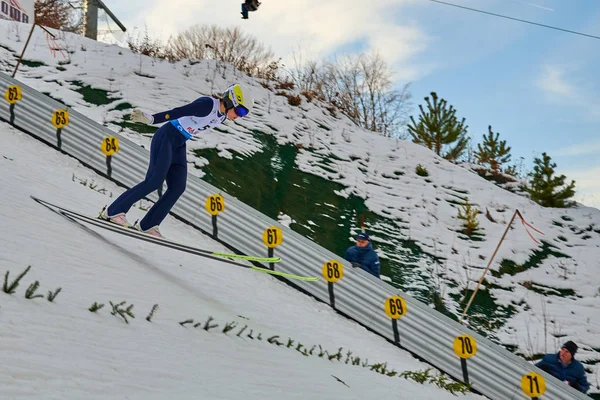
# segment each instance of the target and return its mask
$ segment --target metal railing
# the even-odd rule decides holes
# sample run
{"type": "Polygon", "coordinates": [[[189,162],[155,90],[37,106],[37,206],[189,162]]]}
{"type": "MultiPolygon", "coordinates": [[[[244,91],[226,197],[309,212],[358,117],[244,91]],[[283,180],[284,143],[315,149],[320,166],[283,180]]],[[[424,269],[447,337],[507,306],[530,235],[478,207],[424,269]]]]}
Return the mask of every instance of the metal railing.
{"type": "MultiPolygon", "coordinates": [[[[246,254],[267,256],[268,250],[262,238],[265,230],[273,225],[283,232],[284,242],[273,250],[283,260],[275,265],[277,270],[298,275],[322,275],[324,265],[330,260],[336,260],[343,268],[343,279],[331,284],[322,278],[317,282],[292,281],[301,289],[329,305],[333,299],[335,309],[457,379],[463,380],[465,371],[474,389],[492,399],[525,399],[536,396],[526,396],[521,386],[524,375],[533,372],[543,376],[547,389],[540,399],[584,399],[589,398],[496,344],[386,283],[351,265],[340,257],[196,177],[188,174],[187,189],[171,211],[173,215],[209,233],[213,231],[213,217],[205,211],[204,204],[209,196],[220,193],[225,200],[225,209],[217,218],[219,240],[246,254]],[[457,337],[464,334],[468,335],[476,342],[477,350],[475,356],[463,361],[455,354],[453,345],[457,337]],[[384,312],[384,305],[391,296],[402,296],[408,311],[402,318],[394,320],[384,312]]],[[[0,99],[0,119],[11,122],[16,127],[73,157],[102,174],[129,188],[143,179],[148,164],[148,151],[74,110],[69,110],[69,124],[59,129],[52,124],[52,115],[66,106],[1,73],[0,76],[0,93],[6,94],[5,101],[0,99]],[[101,150],[102,140],[110,136],[120,139],[119,152],[108,158],[101,150]],[[23,97],[11,105],[7,100],[9,86],[19,86],[23,97]]],[[[148,197],[154,201],[158,196],[154,193],[148,197]]],[[[14,88],[12,102],[16,93],[14,88]]]]}

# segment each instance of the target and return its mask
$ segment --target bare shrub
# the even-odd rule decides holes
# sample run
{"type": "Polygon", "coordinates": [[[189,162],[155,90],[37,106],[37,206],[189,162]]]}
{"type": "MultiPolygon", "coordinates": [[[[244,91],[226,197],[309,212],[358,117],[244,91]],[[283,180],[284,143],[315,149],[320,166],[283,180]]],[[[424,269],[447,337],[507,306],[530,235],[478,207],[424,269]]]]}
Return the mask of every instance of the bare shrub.
{"type": "Polygon", "coordinates": [[[126,40],[127,44],[131,51],[135,53],[144,55],[155,58],[168,58],[165,51],[165,47],[159,39],[154,39],[150,38],[146,27],[144,34],[139,33],[136,37],[128,35],[126,40]]]}
{"type": "Polygon", "coordinates": [[[370,130],[381,133],[385,136],[407,138],[406,126],[411,107],[408,83],[399,90],[395,90],[392,80],[392,73],[381,56],[377,53],[353,55],[320,63],[313,60],[305,60],[305,56],[300,52],[293,54],[294,67],[287,73],[301,91],[314,94],[311,99],[315,97],[335,107],[349,117],[357,125],[370,130]]]}
{"type": "Polygon", "coordinates": [[[264,45],[260,44],[253,36],[243,33],[239,27],[223,28],[216,25],[196,25],[179,34],[168,42],[169,52],[175,60],[190,59],[207,59],[221,61],[232,64],[235,68],[252,76],[268,78],[275,78],[276,73],[279,68],[280,60],[274,60],[274,56],[271,50],[267,50],[264,45]]]}
{"type": "Polygon", "coordinates": [[[289,95],[288,98],[288,104],[292,105],[293,106],[299,106],[301,103],[301,97],[298,95],[289,95]]]}
{"type": "Polygon", "coordinates": [[[302,92],[313,92],[317,93],[319,88],[322,86],[322,67],[320,63],[314,60],[308,58],[305,51],[298,47],[293,51],[292,58],[293,65],[291,69],[286,71],[291,79],[302,92]]]}
{"type": "Polygon", "coordinates": [[[302,95],[306,98],[309,103],[315,98],[317,97],[317,93],[313,91],[306,91],[306,90],[299,93],[302,95]]]}
{"type": "Polygon", "coordinates": [[[56,29],[70,32],[83,33],[84,24],[83,5],[83,0],[72,1],[64,0],[35,0],[34,5],[35,22],[40,25],[56,29]]]}
{"type": "Polygon", "coordinates": [[[275,86],[276,89],[291,90],[293,90],[295,87],[295,83],[292,81],[285,80],[285,81],[278,82],[275,86]]]}

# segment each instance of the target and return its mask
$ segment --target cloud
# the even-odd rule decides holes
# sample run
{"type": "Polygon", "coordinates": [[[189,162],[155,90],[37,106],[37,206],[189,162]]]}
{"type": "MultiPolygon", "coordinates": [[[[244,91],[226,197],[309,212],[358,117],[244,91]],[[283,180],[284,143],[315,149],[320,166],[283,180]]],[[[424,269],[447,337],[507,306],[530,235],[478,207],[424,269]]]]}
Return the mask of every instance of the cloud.
{"type": "Polygon", "coordinates": [[[548,94],[571,98],[575,95],[576,89],[574,85],[568,81],[567,75],[572,68],[568,68],[564,66],[554,65],[546,65],[542,67],[541,77],[536,82],[538,87],[548,94]]]}
{"type": "MultiPolygon", "coordinates": [[[[407,4],[418,3],[418,0],[381,0],[374,2],[350,2],[343,0],[263,1],[258,11],[250,14],[250,19],[242,21],[239,12],[241,0],[223,0],[219,2],[203,0],[154,0],[151,5],[128,18],[129,26],[136,26],[142,30],[146,25],[152,37],[160,37],[165,41],[170,37],[196,24],[214,24],[225,27],[238,25],[261,42],[272,49],[275,55],[288,60],[294,49],[299,46],[310,50],[314,59],[320,59],[336,53],[339,49],[346,48],[356,43],[364,43],[363,50],[378,50],[391,67],[398,72],[398,79],[413,80],[423,74],[423,69],[411,63],[414,56],[426,48],[428,37],[418,25],[399,25],[394,17],[407,4]],[[185,12],[165,12],[165,10],[185,10],[185,12]]],[[[136,10],[132,4],[131,11],[136,10]]]]}
{"type": "Polygon", "coordinates": [[[576,156],[592,154],[596,154],[600,153],[600,140],[596,141],[573,145],[556,151],[553,153],[557,156],[576,156]]]}
{"type": "Polygon", "coordinates": [[[578,169],[563,171],[560,172],[568,177],[566,183],[568,183],[572,180],[576,180],[576,194],[575,199],[585,205],[597,208],[600,208],[600,181],[598,177],[600,173],[600,165],[596,165],[585,169],[578,169]]]}
{"type": "Polygon", "coordinates": [[[593,90],[595,82],[591,81],[585,81],[581,77],[587,75],[587,71],[573,65],[557,64],[546,64],[542,68],[539,78],[535,81],[535,85],[542,91],[545,99],[550,102],[560,106],[573,108],[577,109],[579,114],[590,122],[597,122],[600,118],[600,96],[598,92],[593,90]]]}

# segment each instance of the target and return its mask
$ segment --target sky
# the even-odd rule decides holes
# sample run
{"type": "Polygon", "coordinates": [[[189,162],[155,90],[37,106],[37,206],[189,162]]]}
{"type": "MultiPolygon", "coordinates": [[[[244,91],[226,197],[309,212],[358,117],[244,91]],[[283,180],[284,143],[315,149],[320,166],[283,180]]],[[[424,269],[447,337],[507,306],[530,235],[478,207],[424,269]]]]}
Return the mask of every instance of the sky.
{"type": "MultiPolygon", "coordinates": [[[[487,15],[424,0],[382,0],[375,2],[350,2],[343,0],[263,1],[258,11],[250,14],[250,20],[240,20],[239,1],[176,0],[130,1],[105,0],[106,4],[135,36],[147,29],[150,35],[164,40],[196,24],[216,24],[222,26],[239,26],[273,50],[276,56],[291,61],[291,54],[301,51],[319,60],[356,52],[376,50],[385,57],[399,87],[410,82],[415,117],[424,97],[434,91],[456,108],[458,118],[466,118],[470,135],[477,144],[490,126],[512,147],[513,161],[531,170],[534,158],[546,151],[556,163],[558,172],[577,182],[577,198],[585,204],[600,207],[600,182],[595,178],[600,172],[600,140],[597,135],[600,118],[600,87],[597,82],[597,66],[600,61],[599,40],[487,15]]],[[[594,0],[448,0],[451,3],[592,35],[600,36],[600,3],[594,0]]]]}
{"type": "MultiPolygon", "coordinates": [[[[12,296],[0,291],[0,346],[3,361],[0,365],[0,389],[3,398],[26,399],[219,399],[277,400],[282,399],[364,399],[366,395],[382,399],[398,399],[398,392],[414,399],[484,399],[477,394],[454,395],[432,384],[422,384],[396,376],[391,377],[345,362],[346,352],[340,362],[318,357],[318,348],[308,357],[295,350],[299,342],[309,351],[314,344],[335,355],[340,346],[370,364],[387,362],[387,371],[421,371],[431,367],[394,345],[341,316],[324,303],[320,303],[265,274],[198,257],[120,235],[92,226],[79,226],[30,199],[31,194],[93,216],[99,204],[110,201],[109,194],[123,189],[88,170],[73,158],[60,153],[2,122],[0,134],[9,143],[0,150],[0,184],[12,187],[0,192],[0,243],[0,274],[11,283],[27,266],[31,267],[12,296]],[[117,304],[123,300],[135,317],[127,321],[112,315],[110,302],[117,304]],[[35,299],[25,299],[25,290],[36,280],[39,284],[35,299]],[[285,344],[281,348],[265,341],[276,334],[285,344]],[[62,288],[52,303],[47,300],[47,293],[62,288]],[[88,311],[94,302],[105,306],[94,313],[88,311]],[[226,325],[237,324],[228,334],[222,333],[226,325]],[[96,190],[80,183],[85,180],[96,184],[96,190]],[[218,325],[207,331],[202,329],[207,322],[218,325]],[[150,322],[145,319],[158,304],[150,322]],[[288,338],[294,340],[293,348],[287,348],[288,338]],[[179,322],[191,319],[184,327],[179,322]]],[[[217,252],[229,250],[169,215],[162,228],[171,238],[217,252]]],[[[136,205],[129,214],[144,215],[136,205]]],[[[432,369],[430,376],[440,374],[432,369]]]]}
{"type": "MultiPolygon", "coordinates": [[[[454,313],[461,306],[451,297],[475,286],[484,264],[499,242],[513,210],[517,208],[540,233],[526,231],[519,223],[514,226],[499,249],[491,270],[497,271],[503,258],[522,265],[540,250],[539,240],[545,240],[570,258],[546,257],[524,272],[486,277],[498,304],[515,307],[505,324],[494,332],[501,343],[517,347],[520,354],[531,355],[555,351],[566,336],[580,344],[579,359],[588,363],[596,391],[599,387],[598,356],[600,329],[596,316],[600,303],[597,258],[600,241],[600,210],[582,206],[569,209],[543,208],[523,196],[501,188],[471,172],[468,165],[456,165],[440,159],[424,147],[406,141],[390,139],[358,128],[345,116],[333,117],[316,101],[295,108],[253,79],[230,70],[212,80],[205,77],[216,70],[213,61],[194,64],[157,62],[125,50],[68,33],[57,39],[65,55],[51,53],[44,32],[34,31],[25,59],[39,62],[23,64],[16,77],[21,82],[60,101],[128,139],[147,148],[151,137],[119,126],[135,106],[151,112],[163,110],[165,104],[181,105],[193,100],[201,93],[210,93],[236,78],[252,88],[257,100],[253,113],[188,143],[190,165],[203,166],[210,161],[192,156],[192,149],[217,149],[220,157],[250,156],[263,150],[263,144],[253,136],[256,131],[275,136],[279,144],[294,144],[299,150],[294,164],[301,171],[340,183],[344,188],[334,193],[341,197],[358,196],[370,211],[387,219],[379,223],[367,221],[367,228],[381,258],[399,257],[399,247],[382,250],[381,244],[390,238],[409,238],[430,253],[446,258],[443,266],[419,260],[416,275],[435,279],[446,306],[454,313]],[[466,198],[493,218],[479,217],[482,239],[474,242],[457,233],[460,228],[456,204],[466,198]],[[85,85],[111,92],[107,104],[90,104],[78,90],[85,85]],[[414,166],[422,163],[430,173],[427,179],[416,175],[414,166]]],[[[179,299],[192,295],[202,303],[185,303],[183,310],[202,310],[222,319],[233,317],[232,309],[277,331],[282,325],[294,327],[303,340],[313,340],[302,324],[308,317],[295,318],[296,306],[280,297],[280,286],[268,286],[250,301],[245,297],[246,276],[238,280],[237,271],[223,272],[223,279],[207,266],[200,269],[196,260],[162,255],[147,260],[147,252],[155,250],[128,243],[120,247],[118,242],[96,242],[98,236],[70,235],[73,228],[29,200],[31,193],[92,215],[112,198],[79,183],[84,182],[114,195],[123,190],[63,156],[6,127],[6,143],[0,150],[0,183],[13,189],[0,193],[0,203],[13,207],[0,207],[0,240],[3,244],[0,269],[31,264],[43,274],[30,276],[51,287],[69,284],[69,294],[64,292],[74,319],[85,323],[84,303],[117,298],[136,302],[147,309],[155,302],[146,293],[160,293],[172,323],[184,313],[176,312],[179,299]],[[266,308],[270,304],[286,304],[285,316],[266,308]],[[163,283],[176,292],[173,299],[161,289],[163,283]],[[226,300],[214,302],[214,297],[228,289],[226,300]],[[120,266],[133,257],[131,269],[120,266]],[[97,268],[81,268],[91,262],[99,263],[97,268]],[[31,245],[22,252],[23,239],[31,245]],[[110,275],[102,275],[107,267],[110,275]]],[[[20,51],[28,26],[0,21],[0,71],[12,71],[11,61],[20,51]]],[[[170,217],[160,228],[167,237],[211,245],[170,217]]],[[[20,358],[30,343],[38,343],[37,331],[12,322],[28,334],[20,341],[5,324],[0,324],[0,337],[14,335],[20,358]]],[[[362,329],[339,332],[328,327],[334,336],[328,344],[335,345],[337,337],[357,338],[344,343],[350,347],[371,348],[371,343],[362,342],[362,329]]],[[[64,326],[71,326],[71,313],[65,322],[59,314],[50,314],[60,321],[60,326],[49,334],[49,343],[58,345],[64,326]]],[[[17,321],[20,303],[12,300],[0,308],[0,319],[7,314],[9,321],[17,321]]],[[[93,359],[105,362],[102,351],[87,342],[85,349],[94,353],[93,359]]],[[[145,355],[132,355],[140,365],[151,365],[145,355]]],[[[48,310],[33,307],[32,322],[48,310]]],[[[425,283],[406,274],[407,286],[425,283]]],[[[73,124],[63,129],[63,139],[79,125],[73,124]]],[[[133,221],[143,213],[136,207],[128,217],[133,221]]],[[[190,175],[203,176],[203,170],[189,167],[190,175]]],[[[44,352],[35,365],[44,365],[49,354],[44,352]]],[[[88,370],[76,371],[83,385],[88,370]]],[[[389,353],[389,348],[376,346],[380,351],[371,357],[389,353]]],[[[169,326],[160,326],[162,332],[179,334],[169,326]]],[[[306,313],[314,312],[315,303],[308,300],[306,313]]],[[[306,229],[320,229],[307,221],[306,229]]],[[[194,368],[199,360],[185,361],[194,368]]],[[[82,341],[79,332],[69,333],[82,341]]],[[[115,351],[126,351],[121,347],[109,347],[115,351]]],[[[14,107],[19,117],[21,105],[14,107]]],[[[332,315],[323,312],[328,322],[332,315]]],[[[63,363],[61,369],[75,364],[63,363]]]]}

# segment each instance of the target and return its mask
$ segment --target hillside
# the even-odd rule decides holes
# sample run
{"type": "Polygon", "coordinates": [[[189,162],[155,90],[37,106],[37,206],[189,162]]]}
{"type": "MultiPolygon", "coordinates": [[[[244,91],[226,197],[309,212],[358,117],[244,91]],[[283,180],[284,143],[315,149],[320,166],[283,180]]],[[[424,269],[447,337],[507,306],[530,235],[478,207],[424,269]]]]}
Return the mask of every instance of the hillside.
{"type": "MultiPolygon", "coordinates": [[[[71,159],[1,122],[0,134],[5,144],[0,151],[0,185],[11,190],[0,191],[0,243],[0,275],[10,284],[30,266],[12,295],[0,291],[0,333],[3,361],[0,366],[0,391],[3,399],[239,399],[363,399],[366,395],[393,400],[400,391],[416,399],[454,399],[458,397],[436,386],[372,371],[373,363],[386,363],[387,373],[424,370],[429,367],[388,342],[340,316],[327,305],[314,301],[267,275],[169,249],[88,226],[79,226],[30,199],[31,194],[92,215],[100,204],[105,204],[121,189],[71,159]],[[130,307],[133,316],[112,315],[112,303],[130,307]],[[37,281],[39,286],[31,299],[24,297],[30,285],[37,281]],[[95,302],[104,306],[93,313],[90,309],[95,302]],[[341,360],[328,358],[341,350],[341,360]],[[57,296],[48,302],[49,292],[57,296]]],[[[216,251],[226,251],[224,247],[169,216],[162,230],[172,238],[216,251]]],[[[133,215],[143,215],[143,201],[131,210],[133,215]]],[[[469,394],[458,398],[475,399],[483,397],[469,394]]]]}
{"type": "MultiPolygon", "coordinates": [[[[530,230],[538,245],[517,220],[500,249],[485,282],[486,290],[479,292],[468,319],[471,326],[527,358],[556,350],[568,337],[581,345],[579,359],[588,364],[592,385],[598,385],[596,361],[600,360],[600,326],[593,310],[600,305],[600,278],[595,272],[600,243],[600,210],[581,206],[569,209],[546,209],[517,194],[509,192],[479,177],[468,165],[457,166],[408,141],[385,138],[358,128],[341,114],[329,111],[326,105],[303,98],[301,106],[289,106],[285,90],[276,88],[273,82],[260,82],[234,71],[230,66],[210,61],[170,63],[132,54],[126,49],[97,43],[64,33],[57,42],[63,50],[53,55],[42,33],[34,34],[18,79],[147,147],[153,127],[138,128],[127,121],[133,106],[155,113],[184,104],[200,96],[220,91],[232,81],[242,81],[253,87],[258,102],[255,112],[241,121],[227,122],[225,126],[188,144],[190,171],[268,215],[289,222],[291,228],[341,255],[359,226],[357,215],[364,214],[366,227],[382,260],[384,272],[397,286],[452,316],[461,313],[466,295],[474,288],[516,208],[542,235],[530,230]],[[456,212],[466,200],[494,219],[479,215],[480,233],[474,237],[463,236],[456,212]],[[419,163],[429,171],[425,178],[414,172],[419,163]]],[[[0,55],[2,71],[11,72],[15,55],[20,54],[27,27],[0,21],[0,55]]]]}

